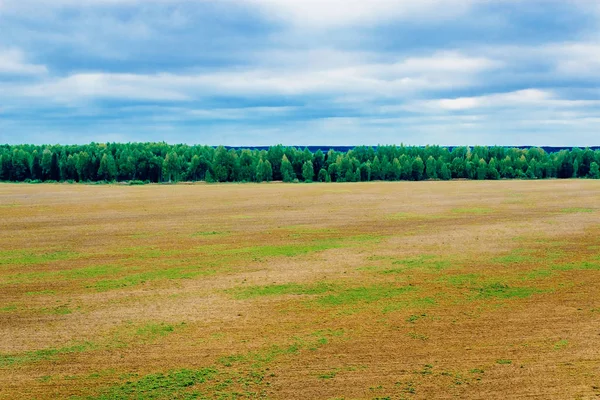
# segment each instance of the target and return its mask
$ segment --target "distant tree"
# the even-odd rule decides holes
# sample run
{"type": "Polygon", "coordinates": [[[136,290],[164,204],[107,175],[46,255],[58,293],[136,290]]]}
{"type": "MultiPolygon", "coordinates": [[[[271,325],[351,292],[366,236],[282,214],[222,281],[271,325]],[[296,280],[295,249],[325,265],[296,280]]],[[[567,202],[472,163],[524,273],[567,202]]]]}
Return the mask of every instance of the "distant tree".
{"type": "Polygon", "coordinates": [[[434,156],[430,156],[427,158],[425,174],[427,179],[437,179],[436,163],[434,158],[432,157],[434,156]]]}
{"type": "Polygon", "coordinates": [[[247,149],[243,149],[239,158],[240,167],[239,176],[239,180],[245,182],[249,182],[254,180],[256,175],[257,165],[254,157],[251,151],[247,149]]]}
{"type": "Polygon", "coordinates": [[[278,146],[273,146],[268,149],[266,160],[267,160],[271,163],[273,170],[273,179],[276,181],[282,180],[283,178],[281,174],[281,164],[285,149],[282,145],[276,145],[278,146]]]}
{"type": "Polygon", "coordinates": [[[312,182],[314,177],[314,173],[313,164],[310,160],[304,162],[302,170],[302,175],[305,182],[312,182]]]}
{"type": "Polygon", "coordinates": [[[320,149],[315,152],[315,153],[313,157],[313,165],[315,173],[316,175],[325,165],[325,158],[323,153],[320,149]]]}
{"type": "Polygon", "coordinates": [[[401,161],[396,158],[392,159],[392,163],[388,165],[388,170],[386,174],[386,178],[390,180],[395,181],[399,180],[402,173],[402,167],[400,166],[400,162],[401,161]]]}
{"type": "Polygon", "coordinates": [[[488,166],[486,162],[483,158],[480,158],[478,163],[476,173],[477,180],[484,180],[487,178],[488,172],[488,166]]]}
{"type": "Polygon", "coordinates": [[[328,172],[327,176],[329,177],[330,181],[334,181],[334,182],[338,181],[338,177],[337,164],[333,163],[331,163],[328,168],[327,172],[328,172]]]}
{"type": "Polygon", "coordinates": [[[214,179],[219,182],[225,182],[234,180],[235,174],[235,160],[230,152],[223,146],[219,146],[216,150],[214,156],[212,166],[212,170],[214,175],[214,179]]]}
{"type": "Polygon", "coordinates": [[[292,182],[297,178],[292,165],[286,155],[282,156],[280,171],[282,178],[284,182],[292,182]]]}
{"type": "Polygon", "coordinates": [[[326,182],[329,176],[328,172],[323,168],[322,167],[319,171],[318,176],[318,181],[321,182],[326,182]]]}
{"type": "Polygon", "coordinates": [[[262,182],[266,181],[268,182],[272,181],[273,177],[273,173],[271,164],[267,159],[266,161],[261,158],[258,163],[256,169],[256,182],[262,182]]]}
{"type": "Polygon", "coordinates": [[[492,180],[496,180],[500,179],[500,175],[498,169],[497,163],[495,158],[493,157],[492,157],[487,167],[487,173],[486,178],[492,180]]]}
{"type": "Polygon", "coordinates": [[[110,152],[104,153],[101,159],[98,171],[98,177],[103,180],[110,181],[114,180],[117,175],[117,169],[116,164],[114,158],[110,152]]]}
{"type": "Polygon", "coordinates": [[[595,179],[600,179],[600,168],[598,163],[594,161],[590,163],[589,177],[595,179]]]}
{"type": "Polygon", "coordinates": [[[412,166],[412,177],[414,180],[419,181],[423,179],[425,166],[421,157],[417,156],[413,161],[412,166]]]}
{"type": "Polygon", "coordinates": [[[271,182],[273,179],[273,169],[271,164],[269,160],[265,160],[264,162],[263,169],[263,179],[268,182],[271,182]]]}
{"type": "Polygon", "coordinates": [[[371,165],[371,174],[372,180],[380,180],[382,179],[381,170],[381,164],[380,160],[378,156],[375,156],[371,165]]]}
{"type": "Polygon", "coordinates": [[[444,163],[443,162],[440,172],[440,179],[444,180],[448,180],[452,179],[452,174],[450,168],[447,166],[450,164],[444,163]]]}
{"type": "Polygon", "coordinates": [[[178,181],[181,168],[179,158],[176,152],[169,152],[166,156],[163,163],[163,177],[170,182],[173,181],[178,181]]]}
{"type": "Polygon", "coordinates": [[[42,178],[44,180],[51,179],[53,152],[49,149],[47,148],[43,151],[42,156],[41,162],[42,178]]]}

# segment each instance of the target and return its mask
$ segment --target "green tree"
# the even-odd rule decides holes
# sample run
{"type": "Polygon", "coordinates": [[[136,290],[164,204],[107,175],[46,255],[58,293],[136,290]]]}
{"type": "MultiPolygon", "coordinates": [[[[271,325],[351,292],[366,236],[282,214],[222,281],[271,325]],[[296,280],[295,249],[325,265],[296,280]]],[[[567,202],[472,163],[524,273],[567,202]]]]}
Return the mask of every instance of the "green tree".
{"type": "Polygon", "coordinates": [[[380,160],[378,156],[375,156],[372,163],[371,168],[371,174],[372,180],[380,180],[382,179],[381,170],[381,164],[380,160]]]}
{"type": "Polygon", "coordinates": [[[51,150],[47,148],[43,151],[41,161],[42,179],[45,180],[51,179],[52,165],[52,160],[53,154],[51,150]]]}
{"type": "Polygon", "coordinates": [[[424,172],[425,166],[421,157],[417,156],[413,161],[412,166],[412,179],[416,181],[419,181],[423,179],[424,172]]]}
{"type": "Polygon", "coordinates": [[[169,152],[166,156],[163,163],[163,177],[167,179],[169,182],[174,181],[178,181],[180,170],[181,172],[181,167],[178,155],[176,152],[169,152]]]}
{"type": "Polygon", "coordinates": [[[116,178],[117,174],[117,169],[116,164],[114,158],[110,152],[104,153],[101,159],[98,171],[98,177],[103,180],[112,181],[116,178]]]}
{"type": "Polygon", "coordinates": [[[273,173],[271,164],[267,159],[266,161],[261,158],[258,163],[256,169],[256,181],[261,182],[267,181],[268,182],[272,181],[273,177],[273,173]]]}
{"type": "Polygon", "coordinates": [[[451,169],[449,168],[447,163],[443,163],[440,172],[440,179],[444,180],[448,180],[452,179],[452,176],[451,169]]]}
{"type": "Polygon", "coordinates": [[[314,177],[314,173],[313,164],[310,160],[304,162],[302,169],[302,175],[304,179],[305,182],[312,182],[314,177]]]}
{"type": "Polygon", "coordinates": [[[235,176],[235,159],[229,151],[223,146],[219,146],[216,150],[214,156],[212,165],[213,177],[217,182],[222,182],[233,181],[235,176]]]}
{"type": "Polygon", "coordinates": [[[323,168],[322,167],[319,171],[318,176],[318,181],[321,182],[325,182],[328,180],[329,176],[328,172],[323,168]]]}
{"type": "Polygon", "coordinates": [[[429,156],[426,163],[426,168],[425,172],[427,180],[428,179],[436,179],[438,178],[436,168],[436,164],[435,160],[433,156],[429,156]]]}
{"type": "Polygon", "coordinates": [[[595,179],[600,179],[600,168],[598,163],[594,161],[590,163],[589,177],[595,179]]]}
{"type": "Polygon", "coordinates": [[[390,178],[393,180],[399,180],[401,176],[402,170],[400,162],[398,158],[394,158],[391,164],[390,171],[390,178]]]}
{"type": "Polygon", "coordinates": [[[280,170],[281,175],[284,182],[292,182],[297,178],[292,165],[286,155],[285,154],[282,158],[280,165],[281,165],[280,170]]]}
{"type": "Polygon", "coordinates": [[[478,163],[477,166],[476,174],[477,180],[484,180],[487,178],[488,170],[488,166],[486,162],[483,158],[480,158],[478,163]]]}

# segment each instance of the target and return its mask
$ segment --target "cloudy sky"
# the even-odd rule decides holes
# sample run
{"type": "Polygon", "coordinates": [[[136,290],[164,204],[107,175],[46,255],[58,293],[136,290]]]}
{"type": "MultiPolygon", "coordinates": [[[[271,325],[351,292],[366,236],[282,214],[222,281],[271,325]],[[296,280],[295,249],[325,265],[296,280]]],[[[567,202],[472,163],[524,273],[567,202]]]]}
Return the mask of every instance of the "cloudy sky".
{"type": "Polygon", "coordinates": [[[427,144],[456,145],[600,145],[600,2],[596,0],[67,0],[0,0],[0,143],[79,143],[113,141],[166,141],[170,143],[245,145],[267,145],[281,143],[290,145],[427,144]]]}

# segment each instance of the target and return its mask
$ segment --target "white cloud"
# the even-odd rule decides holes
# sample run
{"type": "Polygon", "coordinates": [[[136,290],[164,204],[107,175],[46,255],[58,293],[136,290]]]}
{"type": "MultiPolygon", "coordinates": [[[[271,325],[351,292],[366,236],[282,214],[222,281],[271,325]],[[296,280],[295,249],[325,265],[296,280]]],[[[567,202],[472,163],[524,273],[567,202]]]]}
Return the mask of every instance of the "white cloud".
{"type": "Polygon", "coordinates": [[[85,73],[81,73],[62,78],[52,80],[42,83],[22,86],[13,85],[7,89],[12,89],[13,95],[43,98],[59,101],[70,101],[80,99],[107,98],[118,99],[135,99],[177,101],[187,100],[188,98],[184,93],[157,85],[152,82],[153,76],[129,74],[85,73]]]}
{"type": "Polygon", "coordinates": [[[29,75],[43,74],[47,72],[47,68],[43,65],[32,64],[27,62],[23,53],[23,52],[17,49],[0,49],[0,74],[29,75]]]}
{"type": "Polygon", "coordinates": [[[556,59],[556,68],[557,72],[573,76],[583,77],[596,76],[600,76],[600,45],[596,43],[591,43],[581,42],[579,43],[570,43],[548,46],[546,51],[552,54],[556,59]]]}
{"type": "Polygon", "coordinates": [[[417,1],[411,0],[240,0],[253,5],[258,6],[268,17],[290,23],[295,26],[322,27],[339,27],[349,25],[367,25],[379,22],[403,19],[419,18],[420,20],[432,18],[439,19],[448,19],[468,11],[471,5],[479,0],[421,0],[417,1]]]}
{"type": "Polygon", "coordinates": [[[89,73],[78,73],[66,77],[48,79],[40,83],[28,84],[14,84],[4,87],[4,92],[13,96],[25,96],[66,102],[98,98],[182,101],[204,98],[217,95],[308,95],[312,94],[333,95],[337,97],[357,95],[370,96],[405,97],[416,92],[450,88],[467,87],[477,84],[478,74],[497,67],[497,63],[486,58],[472,57],[455,52],[435,53],[428,57],[409,58],[395,62],[359,63],[343,66],[313,66],[308,64],[291,66],[268,66],[238,70],[219,71],[200,74],[177,74],[169,73],[149,74],[89,73]]]}
{"type": "Polygon", "coordinates": [[[519,108],[566,108],[600,106],[600,101],[588,100],[575,100],[563,99],[557,96],[553,91],[536,89],[525,89],[517,91],[470,97],[450,98],[421,101],[417,101],[406,105],[388,107],[382,110],[389,112],[395,110],[402,109],[415,112],[430,112],[459,111],[480,109],[519,108]]]}

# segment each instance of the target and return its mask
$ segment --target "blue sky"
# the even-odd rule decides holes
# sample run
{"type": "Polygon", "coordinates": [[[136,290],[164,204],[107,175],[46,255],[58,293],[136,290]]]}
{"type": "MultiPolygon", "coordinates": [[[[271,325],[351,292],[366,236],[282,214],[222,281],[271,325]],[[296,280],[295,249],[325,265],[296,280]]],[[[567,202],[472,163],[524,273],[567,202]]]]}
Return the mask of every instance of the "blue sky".
{"type": "Polygon", "coordinates": [[[69,143],[147,141],[218,145],[356,145],[365,144],[517,145],[600,146],[600,2],[592,0],[293,0],[0,0],[0,143],[69,143]]]}

